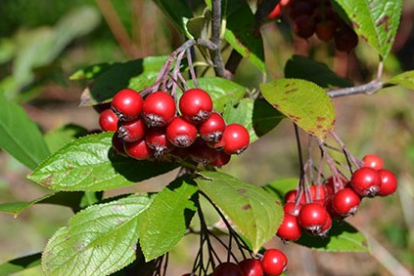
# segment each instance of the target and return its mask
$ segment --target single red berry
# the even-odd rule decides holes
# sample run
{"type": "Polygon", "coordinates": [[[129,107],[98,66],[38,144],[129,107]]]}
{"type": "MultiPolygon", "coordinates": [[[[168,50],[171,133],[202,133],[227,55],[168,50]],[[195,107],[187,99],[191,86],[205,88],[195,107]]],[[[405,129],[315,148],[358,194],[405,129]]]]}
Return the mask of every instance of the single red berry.
{"type": "Polygon", "coordinates": [[[203,122],[199,124],[198,129],[200,135],[205,141],[210,142],[216,142],[220,141],[221,138],[226,126],[225,122],[223,118],[219,113],[213,112],[208,119],[203,122]]]}
{"type": "Polygon", "coordinates": [[[167,126],[166,131],[167,137],[171,143],[175,146],[180,147],[189,147],[195,140],[197,136],[197,129],[195,125],[187,120],[181,117],[175,117],[169,125],[167,126]]]}
{"type": "Polygon", "coordinates": [[[326,237],[328,233],[332,226],[332,219],[330,215],[328,213],[327,219],[325,223],[322,227],[319,233],[318,232],[318,236],[326,237]]]}
{"type": "Polygon", "coordinates": [[[277,4],[273,10],[272,10],[268,16],[268,19],[275,19],[279,17],[280,17],[282,9],[281,11],[281,9],[282,7],[280,2],[279,4],[277,4]]]}
{"type": "Polygon", "coordinates": [[[194,161],[198,163],[204,164],[204,165],[214,161],[219,157],[219,153],[216,149],[211,148],[207,145],[206,141],[199,137],[198,137],[194,143],[190,146],[190,158],[194,161]]]}
{"type": "Polygon", "coordinates": [[[364,197],[373,197],[379,192],[381,184],[381,178],[376,170],[368,167],[362,167],[354,172],[351,178],[350,184],[352,188],[359,196],[364,197]]]}
{"type": "Polygon", "coordinates": [[[99,124],[102,130],[107,131],[117,131],[118,122],[118,118],[114,112],[110,109],[107,109],[100,113],[99,120],[99,124]]]}
{"type": "Polygon", "coordinates": [[[329,215],[324,206],[316,203],[309,203],[302,206],[301,210],[298,216],[298,221],[301,226],[309,232],[315,235],[320,234],[322,228],[325,224],[327,220],[329,215]]]}
{"type": "Polygon", "coordinates": [[[326,197],[327,192],[326,194],[325,188],[324,186],[320,184],[315,184],[317,185],[312,185],[309,190],[310,192],[311,197],[313,201],[317,200],[321,200],[324,201],[326,197]]]}
{"type": "Polygon", "coordinates": [[[165,126],[172,121],[176,114],[176,106],[174,98],[166,92],[159,91],[149,94],[145,99],[143,103],[142,109],[142,113],[145,120],[149,126],[154,127],[160,127],[165,126]]]}
{"type": "Polygon", "coordinates": [[[296,216],[290,214],[285,212],[282,224],[280,225],[276,234],[279,237],[284,240],[290,241],[294,241],[298,240],[301,236],[302,232],[302,228],[299,224],[296,216]]]}
{"type": "Polygon", "coordinates": [[[270,250],[266,250],[261,261],[262,267],[265,274],[275,276],[282,274],[286,269],[288,261],[288,260],[285,254],[281,251],[277,249],[268,249],[270,250]]]}
{"type": "Polygon", "coordinates": [[[215,160],[209,163],[209,165],[219,167],[221,167],[229,163],[231,159],[231,155],[228,154],[222,151],[219,151],[218,154],[218,158],[215,160]]]}
{"type": "Polygon", "coordinates": [[[302,208],[302,204],[297,204],[294,202],[288,202],[284,204],[283,208],[285,213],[295,216],[298,216],[301,209],[302,208]]]}
{"type": "Polygon", "coordinates": [[[336,214],[340,215],[342,217],[347,217],[347,216],[355,214],[360,204],[360,199],[359,195],[349,188],[344,188],[344,189],[340,191],[333,195],[331,203],[332,207],[336,214]]]}
{"type": "Polygon", "coordinates": [[[315,31],[316,36],[321,40],[327,42],[333,39],[335,31],[337,26],[336,22],[331,20],[327,20],[316,24],[315,31]]]}
{"type": "Polygon", "coordinates": [[[284,197],[284,201],[285,203],[289,202],[293,202],[294,203],[298,200],[300,204],[305,204],[306,202],[305,195],[306,194],[302,193],[299,199],[297,198],[298,194],[298,191],[296,190],[291,190],[287,192],[284,197]]]}
{"type": "Polygon", "coordinates": [[[311,37],[315,32],[315,22],[312,18],[311,16],[305,14],[298,17],[294,20],[293,25],[293,29],[295,34],[300,37],[306,39],[311,37]]]}
{"type": "Polygon", "coordinates": [[[121,138],[119,136],[117,132],[116,131],[112,137],[112,146],[118,154],[125,155],[127,155],[124,149],[124,140],[121,138]]]}
{"type": "Polygon", "coordinates": [[[120,91],[113,97],[111,106],[113,110],[121,120],[132,120],[139,116],[142,110],[143,100],[140,94],[135,91],[131,89],[124,89],[120,91]]]}
{"type": "Polygon", "coordinates": [[[341,190],[347,186],[347,182],[344,178],[331,176],[325,182],[326,195],[331,195],[341,190]]]}
{"type": "Polygon", "coordinates": [[[204,121],[209,117],[211,113],[213,108],[213,104],[212,100],[210,96],[207,92],[203,90],[198,88],[193,88],[195,89],[190,89],[183,93],[179,101],[179,108],[181,112],[183,117],[192,122],[196,124],[200,123],[204,121]]]}
{"type": "Polygon", "coordinates": [[[174,147],[169,141],[166,134],[166,129],[164,128],[149,128],[146,133],[145,136],[145,140],[147,144],[154,152],[154,157],[156,158],[160,157],[166,153],[171,151],[174,147]]]}
{"type": "Polygon", "coordinates": [[[224,143],[224,148],[223,146],[224,151],[228,154],[240,154],[249,146],[250,140],[249,132],[247,130],[244,126],[239,124],[234,123],[226,126],[222,136],[222,139],[224,143]]]}
{"type": "Polygon", "coordinates": [[[145,160],[150,158],[154,155],[151,149],[147,144],[143,138],[142,140],[131,142],[125,142],[124,145],[125,152],[131,157],[138,160],[145,160]]]}
{"type": "Polygon", "coordinates": [[[380,170],[383,169],[383,161],[378,155],[372,154],[370,154],[363,157],[364,167],[369,167],[376,170],[380,170]]]}
{"type": "Polygon", "coordinates": [[[227,262],[226,262],[219,264],[214,270],[212,276],[244,276],[242,269],[237,265],[238,264],[227,262]]]}
{"type": "Polygon", "coordinates": [[[262,266],[260,260],[251,258],[249,259],[245,259],[238,264],[239,266],[242,270],[244,274],[242,275],[247,276],[262,276],[264,275],[262,266]]]}
{"type": "Polygon", "coordinates": [[[145,136],[146,130],[146,126],[144,120],[140,117],[130,121],[119,121],[119,127],[118,129],[119,137],[123,138],[125,142],[131,142],[140,140],[145,136]]]}
{"type": "Polygon", "coordinates": [[[378,193],[378,195],[382,196],[386,196],[391,194],[395,192],[397,188],[397,179],[394,173],[390,171],[385,169],[377,170],[381,180],[381,184],[380,189],[378,193]]]}
{"type": "Polygon", "coordinates": [[[348,27],[343,27],[334,34],[334,40],[335,48],[339,51],[345,52],[349,52],[357,46],[358,42],[358,37],[356,33],[354,32],[352,28],[348,27]]]}

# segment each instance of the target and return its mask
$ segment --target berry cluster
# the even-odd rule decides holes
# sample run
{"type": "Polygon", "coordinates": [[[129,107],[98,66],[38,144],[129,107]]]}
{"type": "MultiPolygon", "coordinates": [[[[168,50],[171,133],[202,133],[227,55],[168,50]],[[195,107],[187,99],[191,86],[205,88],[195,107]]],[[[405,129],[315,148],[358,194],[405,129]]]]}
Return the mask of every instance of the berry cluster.
{"type": "Polygon", "coordinates": [[[390,171],[383,168],[383,162],[381,158],[376,155],[373,154],[363,157],[363,165],[352,174],[350,181],[346,181],[343,177],[333,176],[327,179],[323,184],[313,185],[308,189],[303,190],[299,189],[289,191],[285,196],[284,213],[285,213],[283,221],[277,232],[277,236],[285,240],[294,241],[300,238],[302,234],[302,228],[314,235],[325,236],[332,225],[332,219],[343,219],[350,215],[355,214],[361,202],[362,198],[368,197],[381,196],[386,196],[395,192],[397,187],[397,180],[394,174],[390,171]]]}
{"type": "Polygon", "coordinates": [[[292,0],[290,1],[281,1],[268,16],[268,18],[278,18],[281,14],[282,8],[286,7],[289,9],[288,16],[292,23],[293,30],[296,35],[302,38],[307,39],[311,37],[315,34],[321,40],[327,42],[333,40],[336,49],[347,53],[357,46],[358,42],[358,37],[354,31],[337,13],[333,8],[329,0],[292,0]]]}
{"type": "Polygon", "coordinates": [[[230,160],[231,154],[240,154],[248,147],[250,140],[248,130],[243,126],[235,123],[226,125],[225,121],[221,115],[213,110],[213,103],[209,94],[202,89],[194,88],[184,92],[179,101],[177,111],[176,99],[168,93],[163,91],[152,92],[143,99],[141,95],[132,89],[124,89],[118,92],[113,98],[110,109],[106,109],[100,114],[99,123],[103,131],[115,131],[113,138],[113,147],[121,154],[125,154],[137,160],[156,159],[170,160],[179,158],[184,160],[190,157],[194,162],[216,166],[226,165],[230,160]]]}

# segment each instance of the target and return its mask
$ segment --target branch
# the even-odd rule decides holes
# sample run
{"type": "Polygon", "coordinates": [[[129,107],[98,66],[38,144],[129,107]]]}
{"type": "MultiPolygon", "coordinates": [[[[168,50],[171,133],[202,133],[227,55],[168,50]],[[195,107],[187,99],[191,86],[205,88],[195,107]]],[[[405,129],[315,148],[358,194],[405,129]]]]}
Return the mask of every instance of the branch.
{"type": "Polygon", "coordinates": [[[225,77],[225,69],[220,50],[220,46],[221,40],[220,42],[221,26],[221,0],[213,0],[212,5],[212,31],[211,42],[215,44],[217,48],[218,49],[210,50],[215,68],[216,75],[217,75],[221,77],[225,77]]]}
{"type": "Polygon", "coordinates": [[[333,90],[328,91],[327,94],[332,98],[346,96],[358,94],[366,94],[370,95],[373,94],[379,90],[384,87],[384,83],[380,81],[376,80],[375,80],[366,84],[352,87],[348,88],[333,90]]]}

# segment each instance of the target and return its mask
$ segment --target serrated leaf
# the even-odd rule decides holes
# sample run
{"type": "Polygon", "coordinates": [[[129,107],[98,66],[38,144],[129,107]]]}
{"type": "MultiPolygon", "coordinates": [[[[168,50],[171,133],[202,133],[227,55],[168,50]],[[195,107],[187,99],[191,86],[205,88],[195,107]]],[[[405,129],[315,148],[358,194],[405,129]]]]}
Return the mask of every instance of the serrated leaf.
{"type": "Polygon", "coordinates": [[[393,77],[386,82],[386,84],[393,84],[402,86],[409,89],[414,89],[414,71],[407,71],[405,72],[393,77]]]}
{"type": "Polygon", "coordinates": [[[286,193],[291,190],[292,190],[296,189],[299,181],[297,178],[287,178],[285,179],[279,179],[272,182],[264,186],[263,188],[274,195],[282,202],[286,193]]]}
{"type": "Polygon", "coordinates": [[[55,152],[62,147],[77,138],[87,135],[89,131],[85,128],[74,124],[68,124],[59,127],[48,132],[44,136],[45,141],[49,149],[52,153],[55,152]]]}
{"type": "Polygon", "coordinates": [[[184,235],[193,216],[196,210],[194,199],[192,199],[197,191],[197,186],[191,184],[184,178],[179,178],[171,183],[155,196],[153,201],[143,216],[140,226],[140,242],[141,248],[147,262],[156,258],[166,253],[178,243],[184,235]]]}
{"type": "Polygon", "coordinates": [[[235,106],[230,106],[226,108],[223,114],[224,119],[228,124],[232,123],[236,123],[241,124],[247,128],[249,132],[250,136],[250,141],[254,142],[277,126],[280,122],[285,116],[275,109],[265,101],[260,99],[256,100],[246,98],[239,101],[239,103],[235,106]]]}
{"type": "Polygon", "coordinates": [[[334,127],[336,113],[332,102],[328,95],[322,88],[311,82],[298,79],[278,79],[266,84],[259,85],[265,99],[278,110],[287,116],[297,125],[302,128],[306,132],[323,140],[330,132],[334,127]]]}
{"type": "Polygon", "coordinates": [[[33,169],[50,154],[39,128],[29,117],[23,109],[18,105],[5,99],[3,94],[0,92],[0,148],[6,151],[20,162],[29,168],[33,169]]]}
{"type": "Polygon", "coordinates": [[[148,57],[141,59],[134,60],[123,63],[114,63],[103,67],[103,64],[97,66],[105,68],[102,73],[92,74],[94,80],[93,84],[84,90],[81,96],[81,101],[80,106],[89,106],[108,101],[119,91],[125,88],[129,88],[140,91],[152,85],[155,81],[158,74],[168,57],[164,56],[157,56],[155,57],[148,57]]]}
{"type": "Polygon", "coordinates": [[[387,57],[393,44],[400,20],[402,8],[402,0],[395,0],[391,1],[387,0],[366,1],[356,0],[333,0],[336,2],[344,9],[350,20],[356,33],[366,40],[372,47],[376,49],[383,59],[387,57]]]}
{"type": "Polygon", "coordinates": [[[112,131],[100,134],[90,135],[83,137],[68,144],[49,157],[27,177],[41,185],[54,190],[71,191],[100,191],[118,188],[134,184],[135,183],[167,172],[177,167],[175,163],[169,163],[146,161],[139,161],[116,154],[112,148],[112,131]]]}
{"type": "Polygon", "coordinates": [[[326,64],[315,61],[307,57],[297,55],[293,55],[287,62],[284,69],[284,73],[286,78],[294,78],[307,80],[313,82],[322,87],[349,87],[354,85],[350,81],[339,76],[330,69],[326,64]]]}
{"type": "Polygon", "coordinates": [[[5,276],[24,271],[24,270],[38,266],[41,264],[41,253],[36,253],[34,254],[14,259],[4,263],[0,265],[0,276],[5,276]]]}
{"type": "Polygon", "coordinates": [[[254,15],[251,10],[248,3],[244,1],[229,0],[227,4],[228,9],[227,14],[226,28],[224,36],[225,40],[242,56],[247,59],[262,72],[266,72],[266,66],[264,60],[264,50],[262,37],[260,32],[256,25],[256,21],[254,15]]]}
{"type": "Polygon", "coordinates": [[[263,244],[273,237],[282,221],[283,216],[283,212],[282,208],[274,198],[260,187],[247,183],[243,182],[232,176],[223,173],[213,172],[202,172],[200,177],[195,179],[199,187],[230,219],[233,223],[240,231],[251,243],[253,251],[257,252],[263,244]]]}
{"type": "Polygon", "coordinates": [[[169,17],[177,28],[183,33],[185,33],[186,28],[185,27],[185,18],[189,19],[193,17],[193,15],[192,11],[189,6],[187,1],[183,0],[177,0],[173,1],[169,0],[153,0],[160,8],[164,13],[167,17],[169,17]]]}
{"type": "Polygon", "coordinates": [[[145,195],[137,195],[103,204],[94,205],[78,213],[70,219],[68,226],[59,229],[48,242],[42,256],[42,263],[43,271],[46,276],[59,276],[63,275],[82,276],[103,276],[108,275],[124,267],[133,261],[136,257],[136,246],[139,236],[138,228],[141,217],[143,213],[150,204],[151,199],[145,195]]]}
{"type": "Polygon", "coordinates": [[[295,242],[296,243],[318,251],[343,252],[369,252],[370,250],[367,240],[364,235],[351,225],[345,221],[339,222],[334,220],[331,228],[328,233],[328,237],[311,236],[305,233],[304,233],[300,239],[295,242]]]}
{"type": "MultiPolygon", "coordinates": [[[[238,100],[242,99],[245,93],[245,88],[242,86],[236,83],[226,79],[218,77],[210,77],[208,78],[201,78],[197,79],[198,87],[208,92],[212,99],[214,105],[214,109],[219,112],[223,112],[225,106],[229,101],[229,99],[233,100],[237,102],[238,100]]],[[[194,88],[194,84],[192,81],[188,83],[190,87],[194,88]]]]}

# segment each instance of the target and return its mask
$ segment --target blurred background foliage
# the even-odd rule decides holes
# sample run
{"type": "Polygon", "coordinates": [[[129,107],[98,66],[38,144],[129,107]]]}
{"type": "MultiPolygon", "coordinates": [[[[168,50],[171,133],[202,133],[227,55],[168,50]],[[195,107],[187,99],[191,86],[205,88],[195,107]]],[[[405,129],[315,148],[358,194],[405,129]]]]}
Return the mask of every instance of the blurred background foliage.
{"type": "MultiPolygon", "coordinates": [[[[45,133],[64,125],[74,123],[90,130],[98,128],[96,112],[91,108],[78,108],[79,97],[86,83],[69,81],[69,76],[79,68],[96,63],[125,61],[145,56],[170,54],[184,39],[151,0],[80,0],[64,1],[42,0],[0,0],[0,91],[8,98],[20,103],[45,133]]],[[[275,239],[268,244],[281,246],[291,258],[288,275],[401,275],[401,264],[414,274],[414,182],[414,128],[413,91],[397,88],[388,88],[372,96],[353,96],[334,100],[338,116],[335,130],[355,155],[361,157],[369,153],[376,153],[384,158],[386,166],[397,173],[400,183],[399,192],[389,198],[363,202],[358,215],[348,220],[373,239],[373,256],[366,254],[338,254],[314,252],[293,244],[286,246],[275,239]]],[[[288,24],[283,20],[267,22],[262,28],[264,38],[268,79],[283,77],[283,69],[286,62],[294,53],[306,55],[325,63],[336,72],[357,84],[364,83],[375,77],[379,57],[361,39],[358,48],[349,55],[334,52],[333,46],[313,39],[306,41],[292,37],[288,24]]],[[[297,177],[299,172],[292,124],[286,120],[273,131],[255,143],[242,155],[235,158],[225,169],[243,180],[262,185],[275,179],[297,177]]],[[[39,205],[31,208],[16,218],[0,213],[0,262],[41,251],[49,237],[72,216],[70,210],[62,207],[39,205]]],[[[44,189],[25,180],[29,171],[7,154],[0,151],[0,202],[28,201],[47,193],[44,189]]],[[[385,64],[384,79],[403,71],[414,70],[414,1],[405,0],[402,20],[392,54],[385,64]]],[[[194,237],[188,237],[181,242],[173,255],[172,275],[186,272],[191,267],[194,237]]],[[[249,62],[243,61],[236,73],[235,81],[253,89],[263,78],[249,62]]],[[[128,191],[158,190],[172,179],[174,173],[133,186],[128,191]]],[[[203,1],[188,0],[197,15],[202,13],[203,1]]],[[[36,267],[18,275],[41,275],[40,267],[36,267]]],[[[104,196],[110,196],[125,192],[116,190],[104,196]]]]}

